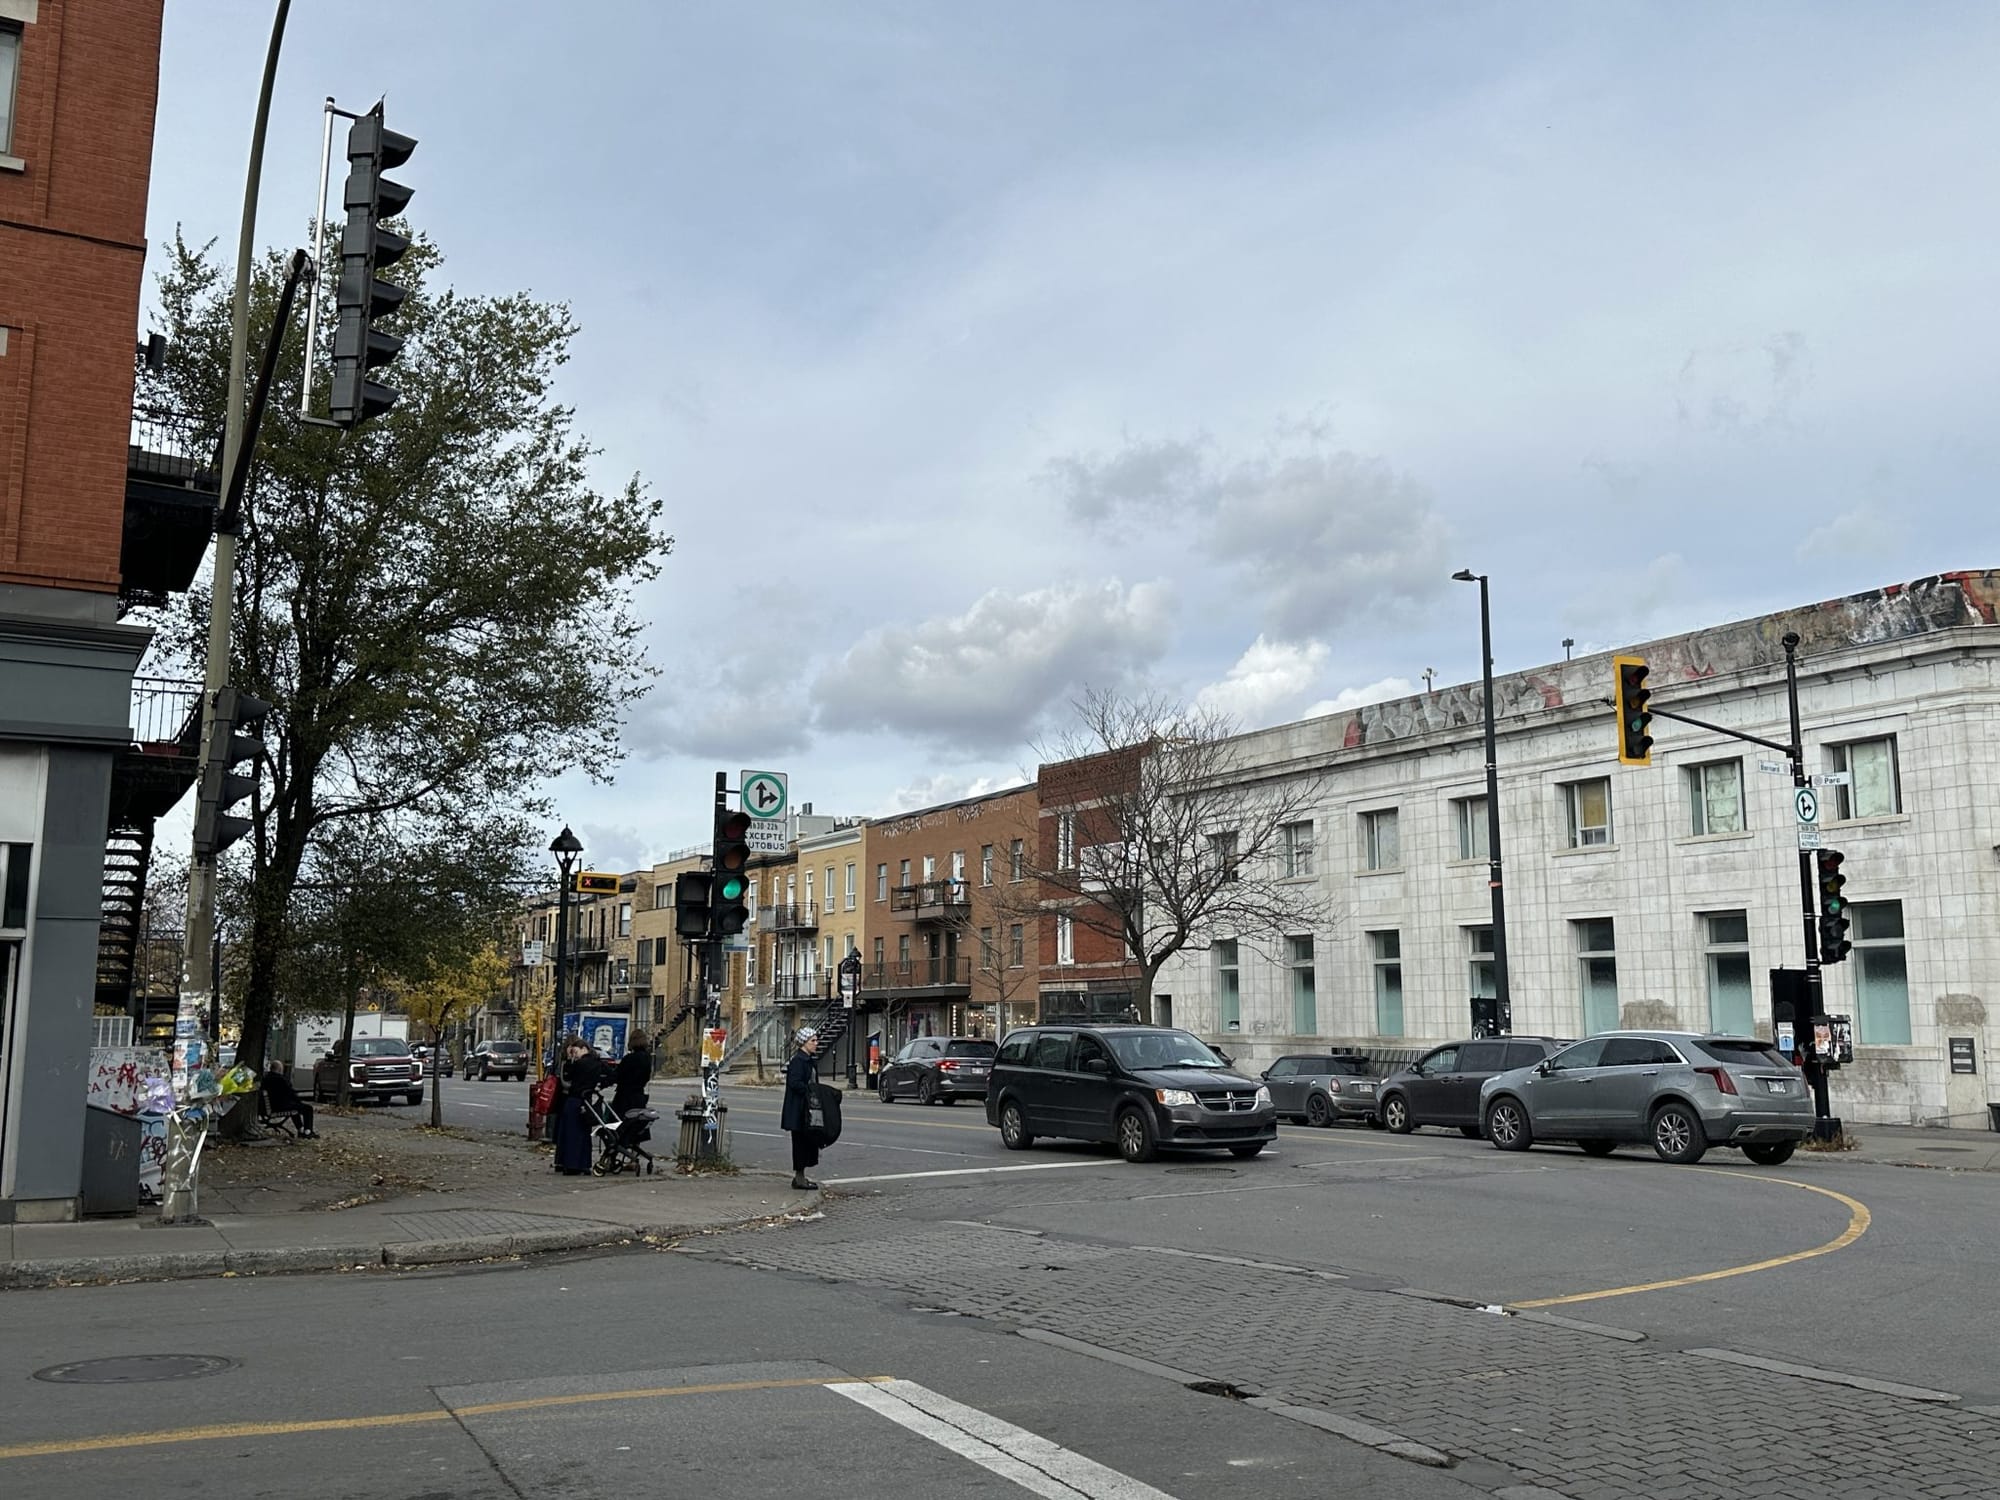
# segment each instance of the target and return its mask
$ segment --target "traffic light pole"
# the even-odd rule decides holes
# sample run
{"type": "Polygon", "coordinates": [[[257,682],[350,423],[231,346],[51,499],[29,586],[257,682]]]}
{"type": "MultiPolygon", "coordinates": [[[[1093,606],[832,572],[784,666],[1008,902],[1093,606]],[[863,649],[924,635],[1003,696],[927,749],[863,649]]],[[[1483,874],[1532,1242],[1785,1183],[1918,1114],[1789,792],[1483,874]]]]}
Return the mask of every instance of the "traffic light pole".
{"type": "MultiPolygon", "coordinates": [[[[1826,1060],[1817,1055],[1813,1018],[1825,1014],[1821,957],[1818,943],[1816,897],[1812,850],[1800,848],[1798,858],[1806,965],[1807,1015],[1795,1018],[1795,1036],[1801,1067],[1813,1097],[1816,1123],[1831,1118],[1826,1060]]],[[[1788,632],[1781,640],[1785,652],[1790,736],[1790,754],[1795,789],[1809,787],[1810,779],[1805,768],[1797,678],[1796,654],[1801,638],[1796,632],[1788,632]]]]}

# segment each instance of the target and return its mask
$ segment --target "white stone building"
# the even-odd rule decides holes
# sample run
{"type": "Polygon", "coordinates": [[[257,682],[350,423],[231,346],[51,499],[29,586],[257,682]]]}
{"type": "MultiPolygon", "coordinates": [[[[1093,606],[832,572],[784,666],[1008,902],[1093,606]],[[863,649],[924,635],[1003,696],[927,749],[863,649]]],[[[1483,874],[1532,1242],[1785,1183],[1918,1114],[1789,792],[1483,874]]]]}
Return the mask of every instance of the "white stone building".
{"type": "MultiPolygon", "coordinates": [[[[1807,770],[1849,772],[1850,784],[1823,793],[1823,840],[1846,855],[1854,953],[1825,971],[1825,1010],[1855,1019],[1857,1062],[1833,1075],[1833,1112],[1853,1120],[1983,1126],[2000,1089],[1990,1077],[2000,980],[2000,571],[1951,574],[1630,648],[1650,662],[1654,705],[1775,741],[1789,741],[1782,636],[1798,633],[1801,713],[1807,770]],[[1952,1039],[1972,1039],[1976,1073],[1950,1071],[1952,1039]]],[[[1610,658],[1601,654],[1495,679],[1512,1030],[1575,1037],[1622,1024],[1770,1031],[1769,970],[1804,965],[1794,786],[1778,752],[1656,717],[1651,767],[1621,767],[1616,757],[1610,658]]],[[[1249,734],[1239,740],[1244,778],[1320,777],[1322,794],[1312,828],[1296,831],[1329,912],[1315,932],[1222,934],[1163,969],[1155,985],[1173,1018],[1259,1067],[1283,1052],[1339,1042],[1382,1052],[1468,1035],[1471,995],[1492,993],[1481,692],[1475,683],[1249,734]]]]}

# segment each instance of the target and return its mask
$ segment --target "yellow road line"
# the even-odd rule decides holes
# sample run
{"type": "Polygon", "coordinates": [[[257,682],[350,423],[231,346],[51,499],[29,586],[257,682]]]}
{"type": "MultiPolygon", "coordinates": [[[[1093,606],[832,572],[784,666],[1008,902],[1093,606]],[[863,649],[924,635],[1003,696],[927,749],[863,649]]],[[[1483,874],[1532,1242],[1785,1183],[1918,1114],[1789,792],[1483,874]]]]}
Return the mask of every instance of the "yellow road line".
{"type": "Polygon", "coordinates": [[[446,1422],[463,1417],[528,1411],[600,1403],[694,1395],[817,1387],[858,1380],[878,1384],[895,1378],[890,1376],[856,1377],[842,1374],[823,1377],[717,1383],[563,1395],[476,1404],[452,1409],[435,1409],[368,1416],[280,1422],[224,1424],[31,1443],[0,1447],[0,1460],[52,1456],[149,1446],[335,1431],[353,1431],[446,1422]]]}
{"type": "Polygon", "coordinates": [[[1824,1256],[1845,1248],[1863,1236],[1873,1220],[1869,1209],[1858,1200],[1837,1191],[1785,1178],[1753,1176],[1725,1169],[1693,1167],[1684,1170],[1711,1172],[1741,1181],[1752,1181],[1794,1188],[1837,1200],[1851,1211],[1848,1225],[1838,1236],[1818,1246],[1746,1264],[1696,1274],[1593,1291],[1507,1303],[1510,1309],[1525,1310],[1594,1301],[1732,1278],[1824,1256]]]}

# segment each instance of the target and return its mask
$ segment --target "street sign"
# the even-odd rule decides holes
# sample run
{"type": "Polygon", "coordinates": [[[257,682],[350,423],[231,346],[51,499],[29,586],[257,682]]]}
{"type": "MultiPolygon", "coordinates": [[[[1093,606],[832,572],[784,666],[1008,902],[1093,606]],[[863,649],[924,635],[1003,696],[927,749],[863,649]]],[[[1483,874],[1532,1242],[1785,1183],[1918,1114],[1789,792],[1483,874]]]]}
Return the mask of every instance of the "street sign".
{"type": "Polygon", "coordinates": [[[544,944],[540,941],[529,941],[524,943],[521,952],[521,964],[526,967],[536,967],[544,962],[544,944]]]}
{"type": "Polygon", "coordinates": [[[1811,785],[1816,788],[1848,786],[1852,780],[1851,773],[1843,771],[1839,772],[1817,773],[1811,777],[1811,785]]]}
{"type": "Polygon", "coordinates": [[[1817,851],[1823,847],[1821,832],[1816,824],[1799,824],[1798,829],[1798,840],[1797,847],[1802,851],[1817,851]]]}
{"type": "Polygon", "coordinates": [[[739,783],[740,807],[755,820],[777,820],[783,818],[788,808],[788,777],[782,772],[743,770],[739,783]]]}
{"type": "Polygon", "coordinates": [[[745,842],[750,853],[754,855],[780,855],[785,853],[788,847],[787,826],[784,821],[753,820],[748,829],[745,842]]]}
{"type": "Polygon", "coordinates": [[[1800,787],[1795,790],[1795,809],[1798,822],[1802,829],[1817,826],[1819,813],[1819,800],[1817,792],[1810,787],[1800,787]]]}
{"type": "Polygon", "coordinates": [[[1783,774],[1789,772],[1790,768],[1787,763],[1769,760],[1760,760],[1758,767],[1760,772],[1770,774],[1783,774]]]}

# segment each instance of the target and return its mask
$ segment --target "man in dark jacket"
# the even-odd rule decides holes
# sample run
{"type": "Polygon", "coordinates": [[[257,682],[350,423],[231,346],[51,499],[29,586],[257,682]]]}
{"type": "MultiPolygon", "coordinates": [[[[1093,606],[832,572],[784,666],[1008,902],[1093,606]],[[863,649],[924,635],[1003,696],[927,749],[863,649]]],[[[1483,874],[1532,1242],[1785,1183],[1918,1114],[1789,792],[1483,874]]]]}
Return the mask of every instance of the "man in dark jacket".
{"type": "Polygon", "coordinates": [[[818,1136],[810,1117],[818,1082],[816,1058],[820,1041],[814,1027],[801,1027],[797,1034],[798,1050],[788,1063],[780,1127],[791,1135],[794,1175],[792,1187],[803,1190],[817,1188],[818,1184],[806,1178],[806,1169],[817,1165],[819,1160],[818,1136]]]}

